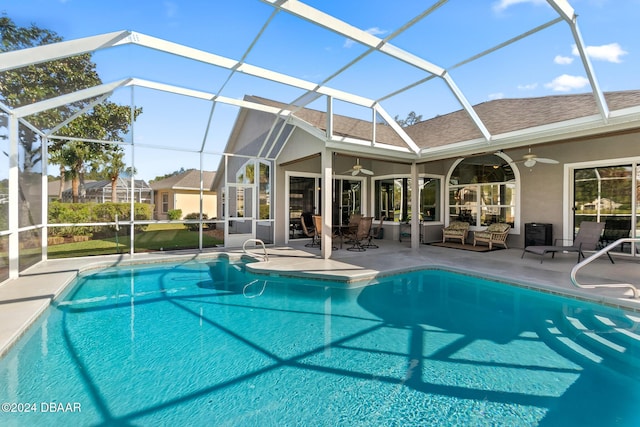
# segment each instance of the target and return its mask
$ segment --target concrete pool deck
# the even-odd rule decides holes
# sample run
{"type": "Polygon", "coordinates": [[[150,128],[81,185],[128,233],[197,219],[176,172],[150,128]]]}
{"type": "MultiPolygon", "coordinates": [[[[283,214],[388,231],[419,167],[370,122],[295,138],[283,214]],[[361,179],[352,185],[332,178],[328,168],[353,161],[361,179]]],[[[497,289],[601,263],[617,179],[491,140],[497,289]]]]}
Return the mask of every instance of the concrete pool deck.
{"type": "MultiPolygon", "coordinates": [[[[478,252],[424,245],[415,250],[410,249],[408,242],[378,241],[380,248],[359,252],[352,252],[342,249],[334,251],[330,260],[321,259],[319,248],[305,248],[306,241],[293,241],[288,247],[268,247],[269,260],[252,263],[249,268],[256,273],[345,281],[354,286],[360,286],[377,277],[401,272],[429,268],[442,268],[556,293],[613,305],[640,312],[640,299],[632,299],[630,289],[578,289],[570,282],[570,272],[576,261],[576,254],[558,254],[553,260],[549,255],[541,265],[539,256],[528,254],[522,259],[522,249],[495,250],[490,252],[478,252]]],[[[23,272],[19,278],[0,285],[0,357],[27,331],[32,323],[47,309],[53,300],[60,297],[79,274],[90,270],[135,263],[150,263],[212,258],[223,253],[240,258],[244,252],[240,250],[213,249],[202,252],[158,253],[77,258],[45,261],[23,272]]],[[[580,272],[578,279],[583,284],[608,283],[631,283],[640,286],[640,260],[616,255],[612,251],[616,264],[611,264],[606,256],[591,263],[580,272]]],[[[262,249],[251,249],[261,255],[262,249]]]]}

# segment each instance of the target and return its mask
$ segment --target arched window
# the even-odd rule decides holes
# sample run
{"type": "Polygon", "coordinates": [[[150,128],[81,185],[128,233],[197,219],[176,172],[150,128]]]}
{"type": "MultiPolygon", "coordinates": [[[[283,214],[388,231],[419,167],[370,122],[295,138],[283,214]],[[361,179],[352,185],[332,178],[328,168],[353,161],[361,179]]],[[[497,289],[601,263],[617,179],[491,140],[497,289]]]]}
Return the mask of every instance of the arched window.
{"type": "Polygon", "coordinates": [[[258,202],[258,219],[269,219],[272,217],[271,200],[271,162],[262,159],[258,159],[257,164],[259,165],[258,174],[256,174],[256,162],[253,158],[243,163],[236,172],[236,184],[240,185],[237,191],[237,198],[238,216],[247,216],[239,213],[243,212],[247,206],[245,200],[246,186],[257,185],[257,190],[259,195],[258,202]]]}
{"type": "Polygon", "coordinates": [[[508,223],[515,228],[517,199],[517,185],[516,174],[507,159],[497,154],[491,154],[466,158],[460,161],[453,167],[448,180],[448,193],[449,221],[461,221],[468,222],[471,226],[482,227],[498,222],[508,223]]]}

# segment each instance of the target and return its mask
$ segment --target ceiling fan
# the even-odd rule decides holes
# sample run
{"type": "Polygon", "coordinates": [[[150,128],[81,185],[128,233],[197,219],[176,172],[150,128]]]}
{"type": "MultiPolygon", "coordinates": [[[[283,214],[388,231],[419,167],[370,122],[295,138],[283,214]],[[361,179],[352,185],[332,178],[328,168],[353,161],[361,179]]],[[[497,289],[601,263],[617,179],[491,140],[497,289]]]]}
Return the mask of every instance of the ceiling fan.
{"type": "Polygon", "coordinates": [[[358,158],[355,165],[353,165],[351,169],[347,171],[343,172],[343,174],[349,173],[353,176],[355,176],[361,173],[368,175],[373,175],[374,173],[373,171],[363,168],[361,164],[360,166],[359,158],[358,158]]]}
{"type": "Polygon", "coordinates": [[[531,168],[538,162],[548,164],[558,164],[559,162],[553,159],[539,157],[535,154],[531,153],[531,148],[529,148],[529,152],[523,156],[523,159],[517,162],[512,162],[514,163],[523,162],[523,166],[531,168]]]}

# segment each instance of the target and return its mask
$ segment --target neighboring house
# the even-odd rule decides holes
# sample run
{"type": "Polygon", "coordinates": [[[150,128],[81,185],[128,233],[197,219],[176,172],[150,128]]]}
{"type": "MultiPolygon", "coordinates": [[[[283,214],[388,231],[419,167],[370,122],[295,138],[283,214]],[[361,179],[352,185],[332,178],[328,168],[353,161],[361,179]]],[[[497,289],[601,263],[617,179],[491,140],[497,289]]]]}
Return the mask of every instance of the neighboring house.
{"type": "Polygon", "coordinates": [[[622,204],[606,198],[597,199],[590,203],[585,204],[581,206],[583,210],[600,210],[613,211],[621,207],[622,204]]]}
{"type": "MultiPolygon", "coordinates": [[[[91,181],[87,179],[79,191],[79,201],[85,203],[90,202],[103,203],[112,201],[112,184],[110,180],[91,181]]],[[[152,195],[152,188],[143,180],[135,180],[133,198],[135,202],[153,204],[152,195]]],[[[131,187],[131,180],[127,178],[118,178],[117,188],[116,186],[117,202],[121,203],[129,202],[132,198],[131,187]]],[[[58,199],[60,185],[60,181],[53,181],[48,184],[49,196],[49,200],[54,200],[58,199]]],[[[65,184],[65,189],[62,194],[62,202],[72,202],[73,196],[70,181],[65,184]]]]}
{"type": "MultiPolygon", "coordinates": [[[[168,220],[168,211],[179,209],[182,211],[182,219],[187,214],[200,212],[200,183],[201,179],[199,170],[188,170],[183,173],[171,176],[165,179],[150,183],[153,190],[155,203],[154,218],[160,220],[168,220]]],[[[202,171],[203,194],[202,201],[202,210],[208,219],[217,218],[217,202],[216,193],[212,190],[212,186],[216,173],[212,171],[202,171]]]]}
{"type": "MultiPolygon", "coordinates": [[[[246,180],[247,156],[266,152],[277,154],[269,160],[258,157],[254,162],[265,163],[271,188],[279,189],[271,203],[278,209],[271,215],[273,239],[276,244],[286,244],[291,236],[291,224],[298,220],[302,210],[322,214],[323,192],[332,193],[332,224],[340,224],[347,212],[356,210],[376,218],[385,217],[385,238],[399,239],[402,224],[411,218],[411,212],[420,211],[422,241],[441,239],[441,227],[453,220],[468,221],[472,231],[482,229],[494,222],[506,222],[512,225],[509,246],[523,246],[526,223],[552,223],[554,238],[571,239],[582,220],[596,220],[591,211],[573,208],[592,204],[593,200],[617,199],[634,200],[640,179],[634,171],[640,167],[640,90],[604,93],[610,115],[604,119],[592,93],[519,99],[499,99],[472,106],[491,136],[488,141],[465,109],[436,117],[402,129],[403,135],[384,122],[372,122],[334,114],[329,121],[326,112],[306,108],[294,109],[283,103],[248,95],[244,100],[272,108],[276,110],[241,109],[225,150],[233,155],[222,160],[218,168],[217,189],[228,191],[226,201],[219,200],[219,210],[228,204],[229,221],[235,223],[234,215],[248,206],[246,180]],[[411,200],[412,163],[419,178],[419,207],[411,200]],[[332,187],[324,185],[325,164],[331,165],[332,187]],[[556,160],[558,165],[525,160],[535,156],[556,160]],[[615,180],[615,184],[596,185],[603,175],[615,180]],[[419,150],[415,154],[406,149],[410,142],[419,150]],[[367,169],[371,174],[354,172],[359,167],[367,169]]],[[[253,204],[260,203],[258,183],[254,181],[253,204]]]]}
{"type": "MultiPolygon", "coordinates": [[[[48,181],[47,196],[49,202],[54,201],[61,200],[60,195],[61,180],[56,180],[52,181],[48,181]]],[[[66,180],[63,185],[63,190],[71,189],[72,183],[70,180],[66,180]]]]}

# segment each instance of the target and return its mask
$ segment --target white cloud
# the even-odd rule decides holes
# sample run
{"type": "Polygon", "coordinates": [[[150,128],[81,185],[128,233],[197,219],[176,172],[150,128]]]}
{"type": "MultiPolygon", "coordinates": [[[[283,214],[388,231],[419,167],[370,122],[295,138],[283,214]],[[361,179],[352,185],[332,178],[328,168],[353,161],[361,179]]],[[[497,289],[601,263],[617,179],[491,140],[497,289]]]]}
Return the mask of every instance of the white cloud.
{"type": "Polygon", "coordinates": [[[493,93],[488,95],[488,99],[491,100],[499,99],[503,99],[505,95],[501,92],[497,92],[499,93],[493,93]]]}
{"type": "Polygon", "coordinates": [[[574,60],[574,58],[569,57],[560,55],[556,55],[554,59],[554,63],[561,65],[566,65],[571,64],[574,60]]]}
{"type": "Polygon", "coordinates": [[[563,74],[563,75],[556,77],[552,82],[545,84],[545,87],[557,92],[568,92],[575,89],[579,89],[586,86],[590,83],[587,78],[582,76],[574,76],[563,74]]]}
{"type": "Polygon", "coordinates": [[[547,4],[546,0],[497,0],[493,5],[493,10],[496,12],[501,12],[505,10],[509,7],[518,4],[525,3],[529,3],[534,5],[538,5],[547,4]]]}
{"type": "MultiPolygon", "coordinates": [[[[376,27],[372,27],[364,31],[372,35],[376,36],[385,34],[389,31],[383,30],[379,29],[381,28],[376,27]]],[[[346,39],[344,44],[343,46],[344,48],[348,48],[352,47],[355,43],[355,41],[351,39],[346,39]]]]}
{"type": "MultiPolygon", "coordinates": [[[[618,43],[612,43],[607,45],[595,46],[588,46],[585,48],[588,56],[594,60],[598,60],[616,63],[622,63],[621,57],[629,53],[624,51],[618,43]]],[[[577,47],[573,44],[572,54],[578,56],[579,54],[577,47]]]]}
{"type": "Polygon", "coordinates": [[[519,85],[516,87],[520,90],[533,90],[537,88],[538,87],[538,83],[530,83],[532,84],[519,85]]]}
{"type": "Polygon", "coordinates": [[[381,30],[381,29],[377,27],[373,27],[365,31],[368,33],[374,35],[382,35],[387,33],[389,31],[383,30],[381,30]]]}

